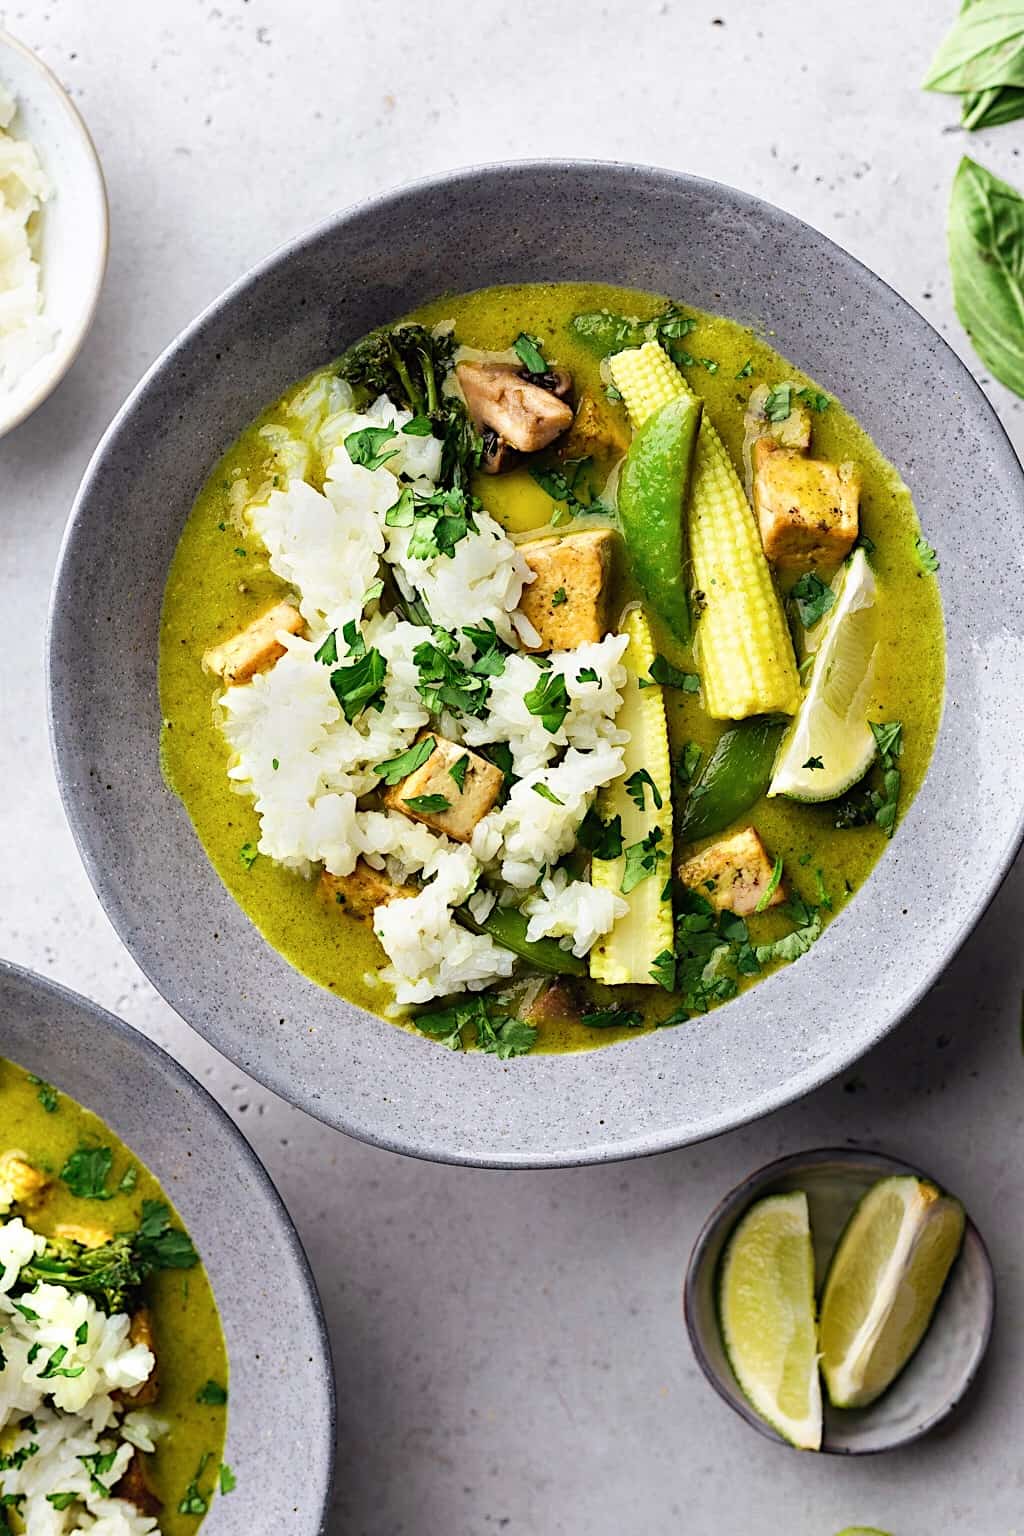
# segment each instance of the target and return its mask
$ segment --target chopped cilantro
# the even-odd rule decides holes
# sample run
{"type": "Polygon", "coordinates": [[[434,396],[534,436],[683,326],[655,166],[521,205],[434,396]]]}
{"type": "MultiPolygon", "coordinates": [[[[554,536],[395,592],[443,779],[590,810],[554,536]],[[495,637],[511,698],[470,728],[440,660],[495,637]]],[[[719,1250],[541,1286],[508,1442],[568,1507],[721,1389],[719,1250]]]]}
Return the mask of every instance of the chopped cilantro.
{"type": "Polygon", "coordinates": [[[665,949],[656,956],[649,973],[655,982],[667,991],[672,993],[675,985],[676,957],[673,950],[665,949]]]}
{"type": "Polygon", "coordinates": [[[464,753],[448,770],[449,775],[456,784],[461,794],[464,788],[464,783],[469,763],[469,753],[464,753]]]}
{"type": "Polygon", "coordinates": [[[105,1186],[113,1164],[113,1153],[109,1146],[81,1147],[69,1155],[60,1173],[60,1177],[75,1198],[105,1200],[113,1197],[105,1186]]]}
{"type": "Polygon", "coordinates": [[[788,382],[776,386],[770,390],[764,402],[763,411],[767,421],[778,423],[787,419],[791,413],[792,405],[792,387],[788,382]]]}
{"type": "Polygon", "coordinates": [[[337,637],[336,631],[332,630],[314,654],[314,660],[329,666],[334,666],[338,660],[337,637]]]}
{"type": "Polygon", "coordinates": [[[548,365],[542,353],[538,339],[522,331],[513,344],[513,348],[528,373],[540,375],[546,374],[548,370],[548,365]]]}
{"type": "Polygon", "coordinates": [[[700,745],[694,741],[689,741],[684,746],[675,763],[675,769],[676,775],[682,785],[686,785],[692,783],[697,773],[703,754],[700,745]]]}
{"type": "Polygon", "coordinates": [[[83,1321],[79,1326],[75,1334],[75,1339],[78,1346],[88,1342],[89,1326],[87,1321],[83,1321]]]}
{"type": "Polygon", "coordinates": [[[111,1496],[111,1490],[100,1480],[101,1476],[109,1473],[113,1466],[116,1458],[116,1450],[105,1453],[97,1453],[90,1455],[81,1455],[77,1458],[81,1461],[89,1474],[91,1489],[101,1497],[107,1498],[111,1496]]]}
{"type": "Polygon", "coordinates": [[[57,1090],[50,1084],[38,1076],[30,1074],[28,1081],[38,1088],[37,1098],[44,1110],[50,1114],[55,1113],[59,1107],[59,1096],[57,1090]]]}
{"type": "Polygon", "coordinates": [[[245,870],[251,870],[258,857],[258,849],[257,844],[251,841],[248,841],[239,848],[239,860],[245,870]]]}
{"type": "Polygon", "coordinates": [[[581,1023],[588,1028],[641,1028],[643,1024],[643,1017],[640,1011],[617,1005],[581,1013],[581,1023]]]}
{"type": "Polygon", "coordinates": [[[56,1510],[61,1512],[65,1511],[79,1498],[78,1494],[72,1491],[60,1491],[45,1495],[46,1499],[56,1510]]]}
{"type": "Polygon", "coordinates": [[[902,722],[877,723],[871,722],[870,727],[874,736],[881,766],[883,786],[881,792],[873,791],[872,796],[876,822],[888,838],[892,837],[895,827],[901,781],[901,773],[897,765],[902,752],[902,722]]]}
{"type": "Polygon", "coordinates": [[[416,1027],[453,1051],[464,1049],[463,1031],[468,1025],[474,1029],[477,1048],[487,1054],[496,1054],[501,1061],[526,1054],[535,1042],[537,1030],[524,1021],[513,1017],[490,1014],[485,999],[479,997],[447,1008],[420,1014],[414,1020],[416,1027]]]}
{"type": "Polygon", "coordinates": [[[562,605],[567,602],[567,594],[564,587],[559,587],[553,594],[551,600],[551,607],[554,608],[562,605]]]}
{"type": "Polygon", "coordinates": [[[830,397],[823,393],[810,387],[805,387],[795,391],[795,397],[804,401],[812,411],[819,414],[824,412],[830,407],[830,397]]]}
{"type": "Polygon", "coordinates": [[[227,1403],[228,1397],[226,1388],[209,1378],[196,1395],[196,1403],[217,1406],[221,1406],[227,1403]]]}
{"type": "Polygon", "coordinates": [[[719,363],[711,358],[706,357],[702,357],[698,359],[702,367],[710,374],[715,375],[719,370],[719,363]]]}
{"type": "Polygon", "coordinates": [[[396,456],[397,448],[382,454],[381,449],[396,437],[395,427],[374,427],[370,426],[358,430],[348,435],[344,440],[344,446],[352,463],[374,471],[396,456]]]}
{"type": "Polygon", "coordinates": [[[813,755],[801,765],[805,769],[813,771],[820,770],[824,768],[823,758],[819,755],[813,755]]]}
{"type": "Polygon", "coordinates": [[[386,662],[377,648],[373,647],[351,664],[337,668],[331,673],[330,684],[347,722],[351,724],[358,714],[368,707],[382,708],[385,688],[386,662]]]}
{"type": "Polygon", "coordinates": [[[401,428],[402,434],[419,437],[424,437],[432,434],[432,424],[430,416],[416,415],[401,428]]]}
{"type": "Polygon", "coordinates": [[[535,782],[532,786],[534,792],[549,802],[559,806],[565,804],[547,785],[541,782],[535,782]]]}
{"type": "Polygon", "coordinates": [[[402,804],[417,814],[427,815],[443,813],[451,808],[451,803],[447,797],[441,794],[436,793],[403,798],[402,804]]]}
{"type": "Polygon", "coordinates": [[[185,1494],[177,1506],[179,1515],[204,1515],[208,1509],[208,1497],[199,1488],[200,1481],[203,1477],[207,1465],[212,1458],[213,1452],[205,1452],[200,1459],[195,1475],[188,1485],[185,1494]]]}
{"type": "Polygon", "coordinates": [[[922,571],[927,574],[933,574],[938,571],[940,564],[936,551],[921,534],[915,538],[915,554],[919,565],[922,571]]]}
{"type": "Polygon", "coordinates": [[[581,684],[593,682],[596,683],[600,682],[598,671],[592,667],[583,667],[577,674],[577,683],[581,684]]]}
{"type": "Polygon", "coordinates": [[[609,822],[603,822],[595,808],[591,805],[577,831],[577,841],[596,858],[607,861],[620,857],[623,850],[623,838],[621,824],[621,816],[617,815],[609,822]]]}
{"type": "Polygon", "coordinates": [[[381,776],[386,785],[393,786],[422,766],[434,752],[437,740],[431,735],[415,743],[405,751],[390,759],[376,765],[374,771],[381,776]]]}
{"type": "Polygon", "coordinates": [[[640,687],[649,686],[652,682],[677,689],[684,692],[696,694],[700,688],[700,679],[698,674],[683,671],[669,662],[662,654],[657,654],[649,670],[649,679],[640,679],[640,687]]]}
{"type": "Polygon", "coordinates": [[[810,628],[820,620],[835,604],[835,595],[831,588],[813,572],[805,572],[794,584],[789,594],[796,606],[799,619],[804,628],[810,628]]]}
{"type": "Polygon", "coordinates": [[[749,357],[734,376],[735,379],[738,380],[750,377],[753,373],[753,361],[749,357]]]}
{"type": "Polygon", "coordinates": [[[237,1486],[237,1478],[228,1464],[221,1462],[219,1470],[218,1484],[220,1495],[225,1496],[234,1491],[237,1486]]]}
{"type": "Polygon", "coordinates": [[[593,459],[587,456],[579,459],[564,460],[561,469],[530,469],[531,477],[552,500],[559,504],[550,521],[556,525],[567,520],[572,515],[610,513],[613,509],[594,493],[589,481],[588,471],[593,459]],[[586,500],[581,494],[585,490],[586,500]]]}
{"type": "Polygon", "coordinates": [[[668,857],[666,852],[657,846],[664,836],[661,827],[654,827],[642,840],[625,848],[625,866],[620,888],[622,894],[626,895],[638,885],[655,874],[659,864],[668,857]]]}
{"type": "Polygon", "coordinates": [[[561,727],[569,708],[569,699],[564,676],[559,672],[547,672],[540,679],[536,686],[524,695],[524,702],[528,711],[535,716],[539,716],[544,727],[551,734],[556,733],[561,727]]]}
{"type": "Polygon", "coordinates": [[[48,1380],[60,1377],[74,1379],[84,1374],[85,1365],[72,1368],[64,1367],[62,1363],[68,1354],[67,1346],[59,1345],[54,1350],[43,1368],[37,1375],[37,1380],[48,1380]]]}
{"type": "Polygon", "coordinates": [[[625,780],[625,790],[641,812],[645,810],[645,789],[649,786],[655,809],[661,809],[663,805],[662,797],[648,770],[644,769],[638,769],[625,780]]]}

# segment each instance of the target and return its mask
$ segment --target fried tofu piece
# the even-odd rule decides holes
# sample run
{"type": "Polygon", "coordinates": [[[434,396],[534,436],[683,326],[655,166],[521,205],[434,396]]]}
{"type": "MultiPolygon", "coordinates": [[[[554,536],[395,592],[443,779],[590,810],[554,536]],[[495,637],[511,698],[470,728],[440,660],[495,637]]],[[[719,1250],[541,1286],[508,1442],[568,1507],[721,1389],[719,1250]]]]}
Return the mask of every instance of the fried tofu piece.
{"type": "Polygon", "coordinates": [[[223,678],[225,682],[232,685],[245,683],[255,675],[272,667],[287,649],[277,637],[282,632],[298,636],[304,629],[304,621],[296,608],[288,602],[279,602],[230,639],[206,651],[203,658],[204,669],[223,678]]]}
{"type": "Polygon", "coordinates": [[[601,528],[525,542],[518,547],[536,577],[522,592],[520,609],[540,635],[540,644],[523,648],[534,651],[563,650],[602,640],[609,627],[609,601],[615,538],[614,529],[601,528]]]}
{"type": "Polygon", "coordinates": [[[351,873],[345,876],[336,876],[325,870],[320,876],[319,887],[322,897],[343,909],[348,915],[361,920],[371,920],[375,909],[393,900],[415,896],[418,892],[416,887],[394,883],[384,871],[377,870],[361,857],[351,873]]]}
{"type": "Polygon", "coordinates": [[[384,792],[384,803],[391,809],[400,811],[457,841],[468,843],[478,822],[494,807],[503,787],[504,775],[501,769],[479,754],[430,732],[436,742],[435,748],[423,764],[384,792]],[[467,759],[464,770],[456,765],[467,759]]]}
{"type": "Polygon", "coordinates": [[[627,451],[631,440],[625,423],[614,418],[594,396],[583,392],[578,402],[571,427],[561,447],[562,454],[570,460],[591,457],[600,459],[621,458],[627,451]]]}
{"type": "Polygon", "coordinates": [[[510,364],[467,361],[456,365],[456,373],[471,418],[479,429],[489,428],[513,448],[523,452],[535,452],[547,446],[571,425],[573,417],[572,407],[561,397],[568,376],[560,372],[551,375],[555,388],[548,389],[530,380],[510,364]]]}
{"type": "Polygon", "coordinates": [[[87,1249],[97,1249],[106,1245],[113,1241],[114,1233],[109,1229],[81,1223],[58,1223],[54,1230],[54,1238],[72,1241],[87,1249]]]}
{"type": "MultiPolygon", "coordinates": [[[[682,863],[677,872],[681,882],[704,897],[716,911],[727,910],[744,918],[755,912],[771,882],[774,866],[755,827],[749,826],[730,837],[717,842],[682,863]]],[[[787,898],[781,880],[766,904],[766,908],[778,905],[787,898]]]]}
{"type": "Polygon", "coordinates": [[[160,1515],[164,1504],[150,1482],[145,1457],[139,1450],[135,1449],[124,1473],[112,1490],[116,1497],[132,1503],[141,1515],[155,1517],[160,1515]]]}
{"type": "Polygon", "coordinates": [[[38,1204],[50,1183],[49,1177],[29,1163],[20,1151],[12,1149],[0,1156],[0,1210],[15,1203],[30,1207],[38,1204]]]}
{"type": "Polygon", "coordinates": [[[851,462],[836,463],[808,458],[796,449],[778,447],[770,438],[757,439],[752,451],[754,508],[766,557],[777,567],[801,571],[840,563],[851,550],[859,532],[859,502],[861,478],[858,466],[851,462]]]}

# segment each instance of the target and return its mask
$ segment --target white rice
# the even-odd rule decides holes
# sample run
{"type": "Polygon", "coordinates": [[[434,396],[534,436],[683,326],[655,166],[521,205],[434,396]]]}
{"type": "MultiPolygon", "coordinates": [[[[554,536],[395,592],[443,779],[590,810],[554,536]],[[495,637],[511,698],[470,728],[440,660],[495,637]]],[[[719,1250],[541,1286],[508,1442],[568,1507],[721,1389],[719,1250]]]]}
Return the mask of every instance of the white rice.
{"type": "Polygon", "coordinates": [[[33,248],[34,226],[41,208],[51,195],[51,187],[32,144],[9,133],[16,113],[16,101],[0,83],[0,392],[11,390],[39,359],[52,350],[57,334],[43,315],[42,273],[33,248]]]}
{"type": "Polygon", "coordinates": [[[600,787],[620,774],[626,733],[614,724],[626,675],[621,659],[628,640],[622,634],[550,656],[545,667],[519,652],[508,653],[482,716],[443,714],[441,733],[470,747],[508,742],[518,778],[505,805],[479,822],[469,849],[398,813],[360,809],[359,800],[379,783],[378,765],[406,749],[431,718],[418,690],[417,646],[435,641],[434,629],[381,613],[367,592],[388,565],[405,597],[423,600],[434,624],[457,639],[457,658],[468,667],[477,653],[464,628],[492,626],[509,646],[530,629],[517,607],[531,570],[517,548],[485,510],[474,513],[475,527],[447,553],[422,560],[408,554],[412,529],[387,525],[386,516],[407,484],[427,496],[440,473],[441,442],[400,432],[411,417],[382,396],[363,412],[355,412],[347,385],[325,373],[300,388],[286,404],[286,424],[264,426],[276,468],[244,513],[250,529],[265,544],[272,569],[294,589],[309,637],[282,636],[286,651],[273,668],[221,695],[222,726],[233,753],[229,773],[235,788],[253,798],[260,822],[259,853],[307,875],[321,866],[343,878],[361,857],[400,884],[416,876],[427,882],[419,895],[376,908],[373,924],[390,963],[380,974],[402,1006],[484,986],[510,976],[515,956],[488,937],[459,926],[452,910],[465,901],[480,922],[496,902],[519,902],[545,877],[528,910],[534,933],[554,935],[582,956],[623,907],[618,897],[552,876],[556,864],[575,844],[578,826],[600,787]],[[342,629],[357,624],[367,648],[377,647],[386,662],[385,699],[347,722],[330,685],[333,667],[316,661],[316,650],[336,631],[339,667],[347,664],[342,629]],[[552,732],[523,699],[547,678],[563,678],[568,705],[563,719],[552,732]],[[378,451],[396,455],[374,469],[353,463],[344,442],[356,431],[387,426],[399,429],[378,451]],[[506,886],[500,893],[476,887],[483,869],[506,886]]]}
{"type": "Polygon", "coordinates": [[[138,1412],[126,1415],[122,1426],[123,1409],[110,1395],[118,1389],[133,1389],[148,1379],[155,1362],[151,1351],[129,1339],[130,1319],[125,1314],[106,1316],[90,1298],[57,1285],[41,1284],[19,1295],[20,1312],[10,1296],[21,1270],[46,1244],[17,1217],[0,1225],[0,1324],[5,1365],[0,1371],[0,1436],[8,1458],[21,1451],[25,1459],[0,1471],[0,1492],[24,1498],[19,1507],[30,1536],[63,1536],[67,1532],[89,1531],[94,1536],[147,1536],[158,1529],[156,1520],[139,1514],[131,1503],[108,1495],[126,1470],[136,1444],[151,1449],[160,1421],[138,1412]],[[95,1481],[83,1459],[113,1453],[113,1464],[95,1481]],[[55,1351],[62,1349],[61,1370],[80,1371],[81,1375],[44,1375],[55,1351]],[[46,1496],[57,1493],[75,1493],[76,1504],[58,1511],[46,1496]]]}
{"type": "Polygon", "coordinates": [[[529,916],[526,937],[531,942],[546,936],[557,938],[564,947],[580,958],[586,955],[598,938],[610,931],[616,919],[627,911],[627,904],[621,896],[607,888],[595,888],[589,882],[571,879],[565,871],[559,869],[542,879],[539,891],[531,895],[522,908],[529,916]]]}

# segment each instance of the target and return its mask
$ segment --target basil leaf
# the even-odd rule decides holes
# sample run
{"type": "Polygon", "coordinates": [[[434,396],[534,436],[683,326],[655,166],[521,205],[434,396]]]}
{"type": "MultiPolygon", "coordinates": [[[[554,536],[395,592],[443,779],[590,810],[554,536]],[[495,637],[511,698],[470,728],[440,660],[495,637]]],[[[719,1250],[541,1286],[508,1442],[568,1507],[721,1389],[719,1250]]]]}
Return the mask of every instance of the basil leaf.
{"type": "Polygon", "coordinates": [[[937,50],[923,83],[925,89],[953,94],[985,91],[994,87],[1009,86],[1024,87],[1024,8],[1007,0],[975,0],[962,8],[960,16],[937,50]]]}
{"type": "Polygon", "coordinates": [[[1024,116],[1024,87],[1006,86],[964,95],[962,104],[961,125],[970,132],[1005,124],[1024,116]]]}
{"type": "Polygon", "coordinates": [[[548,366],[539,347],[537,339],[525,333],[520,333],[513,345],[514,350],[528,372],[534,374],[546,374],[548,366]]]}
{"type": "Polygon", "coordinates": [[[967,157],[962,159],[954,180],[949,213],[949,253],[956,311],[981,360],[1001,382],[1019,395],[1024,395],[1024,268],[1024,201],[1016,190],[967,157]]]}

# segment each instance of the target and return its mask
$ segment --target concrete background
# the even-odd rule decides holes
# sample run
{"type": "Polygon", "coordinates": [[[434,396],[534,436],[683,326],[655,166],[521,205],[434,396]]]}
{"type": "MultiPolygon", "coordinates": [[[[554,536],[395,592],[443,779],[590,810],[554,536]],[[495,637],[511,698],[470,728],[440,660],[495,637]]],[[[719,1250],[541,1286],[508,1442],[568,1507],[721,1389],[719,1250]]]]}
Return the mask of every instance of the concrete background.
{"type": "MultiPolygon", "coordinates": [[[[42,645],[50,573],[73,492],[97,439],[131,384],[185,322],[248,264],[325,213],[375,190],[469,161],[549,153],[644,160],[712,175],[769,198],[827,231],[899,289],[973,362],[951,310],[943,231],[947,187],[965,149],[1011,181],[1024,182],[1024,123],[964,140],[954,102],[915,89],[955,0],[873,0],[809,7],[804,0],[585,0],[409,4],[271,0],[25,0],[0,11],[0,22],[41,53],[71,89],[96,139],[109,182],[113,221],[112,259],[96,326],[69,379],[29,423],[0,445],[3,648],[0,660],[0,952],[91,995],[173,1050],[215,1093],[250,1137],[292,1209],[319,1279],[334,1342],[341,1411],[336,1536],[662,1536],[828,1536],[849,1523],[880,1525],[897,1536],[1024,1533],[1024,1482],[1019,1455],[1024,1346],[1024,1226],[1020,1219],[1024,870],[1019,863],[985,920],[926,1003],[850,1076],[773,1118],[702,1147],[629,1165],[549,1173],[500,1174],[427,1166],[359,1146],[292,1111],[217,1056],[155,996],[109,928],[79,865],[53,783],[45,729],[42,645]],[[709,1207],[752,1166],[803,1146],[847,1141],[886,1148],[922,1164],[961,1193],[991,1243],[1002,1310],[990,1361],[970,1406],[953,1428],[908,1452],[855,1463],[801,1456],[764,1443],[709,1392],[691,1360],[681,1327],[679,1283],[689,1246],[709,1207]]],[[[1024,441],[1022,406],[981,375],[1019,447],[1024,441]]]]}

